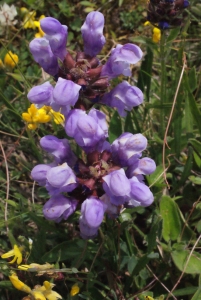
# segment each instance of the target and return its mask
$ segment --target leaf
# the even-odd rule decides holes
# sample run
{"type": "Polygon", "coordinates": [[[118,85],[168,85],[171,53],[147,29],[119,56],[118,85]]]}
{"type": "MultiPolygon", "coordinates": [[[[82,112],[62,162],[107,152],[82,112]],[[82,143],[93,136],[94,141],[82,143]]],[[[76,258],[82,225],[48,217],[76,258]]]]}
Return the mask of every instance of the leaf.
{"type": "Polygon", "coordinates": [[[171,254],[173,260],[178,269],[183,272],[190,274],[200,274],[201,266],[201,254],[195,252],[194,251],[189,260],[190,251],[186,250],[181,250],[179,251],[173,251],[171,254]],[[188,263],[186,262],[188,261],[188,263]],[[187,263],[187,266],[186,264],[187,263]]]}
{"type": "Polygon", "coordinates": [[[119,7],[122,5],[124,0],[119,0],[119,7]]]}
{"type": "Polygon", "coordinates": [[[80,1],[79,4],[85,6],[93,6],[91,7],[95,6],[95,4],[88,1],[80,1]]]}
{"type": "Polygon", "coordinates": [[[170,30],[170,33],[168,37],[167,38],[166,43],[169,43],[173,41],[174,39],[175,41],[175,39],[178,35],[180,31],[180,27],[177,27],[177,28],[170,30]]]}
{"type": "Polygon", "coordinates": [[[117,111],[115,111],[111,119],[109,129],[109,142],[111,143],[122,134],[122,126],[121,119],[117,111]]]}
{"type": "Polygon", "coordinates": [[[191,175],[193,176],[190,176],[188,177],[191,182],[198,185],[201,185],[201,177],[195,176],[191,175]]]}
{"type": "Polygon", "coordinates": [[[165,241],[167,242],[170,240],[174,241],[178,238],[181,232],[181,221],[177,204],[168,196],[162,196],[160,203],[160,211],[163,221],[162,230],[162,234],[165,241]]]}
{"type": "Polygon", "coordinates": [[[189,141],[188,141],[193,147],[198,154],[200,154],[201,152],[201,142],[198,141],[198,140],[191,138],[193,139],[189,139],[189,141]]]}
{"type": "Polygon", "coordinates": [[[192,92],[196,89],[197,85],[197,79],[195,65],[189,72],[188,77],[189,87],[191,92],[192,92]]]}
{"type": "Polygon", "coordinates": [[[7,74],[14,78],[14,79],[18,81],[23,82],[25,81],[24,77],[20,74],[13,73],[7,72],[7,74]]]}

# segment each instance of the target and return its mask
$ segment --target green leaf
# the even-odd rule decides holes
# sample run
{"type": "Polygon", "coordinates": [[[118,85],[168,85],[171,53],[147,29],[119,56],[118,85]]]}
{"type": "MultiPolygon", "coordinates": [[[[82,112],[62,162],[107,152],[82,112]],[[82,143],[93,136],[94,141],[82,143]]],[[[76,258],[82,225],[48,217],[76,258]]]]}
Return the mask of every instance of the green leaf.
{"type": "Polygon", "coordinates": [[[180,31],[180,27],[176,27],[178,28],[172,29],[171,28],[170,33],[168,37],[167,38],[166,43],[169,43],[173,41],[174,39],[175,41],[175,39],[178,35],[180,31]]]}
{"type": "Polygon", "coordinates": [[[91,7],[95,6],[95,4],[88,1],[80,1],[79,4],[85,6],[93,6],[91,7]]]}
{"type": "Polygon", "coordinates": [[[24,77],[20,74],[13,73],[7,72],[7,75],[9,75],[14,78],[14,79],[18,81],[23,82],[25,81],[24,77]]]}
{"type": "Polygon", "coordinates": [[[111,119],[109,129],[109,142],[111,143],[118,137],[122,134],[122,126],[121,119],[117,111],[115,111],[111,119]]]}
{"type": "Polygon", "coordinates": [[[119,7],[122,5],[124,0],[119,0],[119,7]]]}
{"type": "Polygon", "coordinates": [[[191,175],[193,176],[190,176],[188,177],[191,182],[198,185],[201,185],[201,177],[195,176],[191,175]]]}
{"type": "Polygon", "coordinates": [[[181,232],[181,221],[179,211],[177,204],[173,201],[173,199],[168,196],[162,196],[160,203],[160,213],[162,217],[163,221],[162,230],[162,234],[165,241],[167,242],[170,240],[177,240],[181,232]]]}
{"type": "Polygon", "coordinates": [[[189,141],[188,141],[193,147],[198,154],[200,154],[201,152],[201,142],[197,141],[199,140],[193,139],[189,139],[189,141]]]}
{"type": "Polygon", "coordinates": [[[194,251],[189,260],[190,251],[186,250],[182,250],[180,251],[173,251],[171,254],[173,260],[178,269],[183,272],[190,274],[200,274],[201,266],[201,254],[194,251]],[[188,261],[187,267],[186,264],[187,262],[188,261]],[[185,269],[185,265],[186,267],[185,269]]]}
{"type": "Polygon", "coordinates": [[[196,70],[195,65],[189,72],[188,77],[189,87],[191,92],[192,92],[196,89],[197,85],[197,81],[196,70]]]}
{"type": "Polygon", "coordinates": [[[119,218],[121,223],[127,221],[131,221],[132,219],[132,217],[130,213],[122,213],[119,218]]]}

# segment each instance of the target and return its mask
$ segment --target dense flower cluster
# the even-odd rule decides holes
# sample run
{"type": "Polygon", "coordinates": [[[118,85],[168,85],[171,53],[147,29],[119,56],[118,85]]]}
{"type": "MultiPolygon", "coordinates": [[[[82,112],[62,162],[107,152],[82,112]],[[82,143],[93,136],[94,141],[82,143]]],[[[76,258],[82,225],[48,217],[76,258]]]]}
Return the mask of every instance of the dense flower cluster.
{"type": "Polygon", "coordinates": [[[50,196],[43,209],[44,217],[59,223],[62,219],[66,220],[76,209],[82,209],[79,223],[82,238],[92,238],[97,235],[98,229],[102,222],[105,213],[110,217],[116,218],[123,207],[148,206],[153,202],[153,195],[144,182],[144,176],[152,173],[156,167],[154,161],[147,157],[142,157],[142,152],[147,148],[147,139],[141,134],[124,133],[111,144],[107,141],[108,135],[108,127],[105,113],[91,107],[96,103],[107,105],[111,107],[115,107],[122,117],[126,116],[126,112],[143,102],[143,94],[138,88],[124,81],[108,92],[110,80],[120,75],[131,76],[130,64],[136,64],[142,57],[142,50],[134,44],[117,45],[112,51],[110,56],[103,66],[96,55],[100,52],[105,43],[105,39],[103,35],[104,17],[100,12],[94,12],[89,13],[81,29],[84,45],[84,52],[79,52],[73,55],[66,49],[66,45],[68,33],[67,26],[61,25],[59,21],[50,17],[42,19],[40,23],[42,29],[45,33],[44,37],[34,39],[30,44],[30,50],[34,58],[46,72],[53,76],[56,82],[54,86],[48,82],[32,88],[27,96],[30,101],[39,108],[45,105],[50,106],[56,111],[61,111],[65,118],[64,128],[67,136],[72,137],[85,153],[86,159],[79,159],[73,152],[67,139],[59,139],[53,135],[44,136],[40,141],[41,148],[53,156],[53,161],[48,164],[40,164],[34,167],[31,173],[33,179],[40,185],[46,188],[50,196]]]}
{"type": "Polygon", "coordinates": [[[185,16],[185,11],[184,11],[189,5],[189,1],[187,0],[150,0],[148,4],[148,14],[147,18],[152,24],[157,26],[161,29],[167,29],[172,27],[179,26],[183,23],[183,20],[185,16]]]}
{"type": "Polygon", "coordinates": [[[0,6],[0,30],[1,28],[2,27],[11,26],[16,24],[17,22],[18,21],[13,19],[16,17],[17,13],[16,7],[13,5],[10,6],[6,3],[4,3],[4,4],[0,6]]]}

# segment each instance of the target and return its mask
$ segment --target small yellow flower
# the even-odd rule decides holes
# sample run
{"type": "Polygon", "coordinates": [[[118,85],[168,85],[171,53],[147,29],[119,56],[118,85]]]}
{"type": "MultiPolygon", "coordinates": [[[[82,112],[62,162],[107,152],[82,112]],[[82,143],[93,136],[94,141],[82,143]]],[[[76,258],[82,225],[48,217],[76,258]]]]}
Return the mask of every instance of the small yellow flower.
{"type": "Polygon", "coordinates": [[[161,37],[161,30],[159,28],[155,27],[153,29],[153,33],[152,38],[153,42],[158,43],[160,41],[161,37]]]}
{"type": "Polygon", "coordinates": [[[73,285],[71,289],[70,294],[72,296],[74,296],[79,293],[80,288],[79,287],[77,284],[77,283],[73,285]]]}
{"type": "Polygon", "coordinates": [[[10,51],[5,55],[4,60],[4,62],[5,66],[9,67],[14,68],[18,62],[19,58],[18,58],[17,54],[15,54],[10,51]]]}
{"type": "Polygon", "coordinates": [[[1,258],[8,258],[14,256],[13,260],[8,263],[14,263],[16,260],[17,264],[21,264],[22,260],[22,252],[21,252],[23,249],[23,247],[19,247],[16,245],[14,245],[14,248],[6,253],[5,252],[2,256],[1,254],[1,258]]]}
{"type": "Polygon", "coordinates": [[[42,30],[40,25],[40,21],[44,18],[45,18],[45,15],[41,15],[38,21],[34,21],[35,27],[38,28],[38,31],[35,35],[36,38],[39,38],[44,36],[45,34],[42,30]]]}
{"type": "Polygon", "coordinates": [[[159,28],[155,27],[148,21],[147,20],[144,24],[144,26],[151,26],[153,27],[153,31],[152,38],[153,42],[158,43],[160,41],[161,37],[161,30],[159,28]]]}
{"type": "Polygon", "coordinates": [[[19,290],[27,293],[31,293],[31,288],[18,279],[18,276],[15,274],[11,274],[13,275],[9,276],[9,278],[15,288],[19,290]]]}
{"type": "Polygon", "coordinates": [[[54,267],[53,263],[52,265],[48,263],[41,265],[36,263],[32,263],[29,265],[22,265],[18,266],[18,269],[26,271],[30,269],[32,269],[32,271],[43,271],[48,270],[54,268],[54,267]]]}
{"type": "Polygon", "coordinates": [[[21,11],[24,15],[23,24],[23,28],[25,29],[30,28],[35,29],[36,27],[34,23],[35,19],[36,11],[31,11],[29,12],[24,6],[23,8],[22,6],[21,11]]]}

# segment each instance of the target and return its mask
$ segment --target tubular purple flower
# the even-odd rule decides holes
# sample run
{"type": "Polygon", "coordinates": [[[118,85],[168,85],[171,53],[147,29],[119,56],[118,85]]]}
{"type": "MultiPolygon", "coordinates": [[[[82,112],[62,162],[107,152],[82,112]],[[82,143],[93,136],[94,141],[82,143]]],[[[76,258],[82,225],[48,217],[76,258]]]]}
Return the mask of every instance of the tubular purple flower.
{"type": "Polygon", "coordinates": [[[91,198],[85,200],[82,204],[81,208],[81,212],[82,222],[86,223],[89,227],[94,228],[96,228],[100,226],[103,220],[105,209],[106,211],[107,206],[101,201],[95,197],[91,197],[91,198]]]}
{"type": "Polygon", "coordinates": [[[119,216],[119,210],[118,206],[115,205],[111,203],[110,198],[107,194],[105,194],[101,196],[100,199],[103,202],[107,205],[107,208],[105,212],[110,218],[115,218],[119,216]]]}
{"type": "Polygon", "coordinates": [[[137,159],[135,163],[130,165],[126,171],[127,176],[130,178],[134,176],[136,176],[140,174],[147,175],[149,175],[154,172],[156,168],[156,165],[153,159],[146,157],[144,157],[140,159],[137,159]]]}
{"type": "Polygon", "coordinates": [[[52,166],[44,164],[38,164],[40,165],[36,165],[33,169],[32,168],[31,175],[33,179],[34,180],[41,186],[45,186],[46,182],[47,173],[52,167],[52,166]]]}
{"type": "MultiPolygon", "coordinates": [[[[140,206],[144,206],[144,207],[148,206],[152,204],[154,199],[153,195],[149,188],[144,183],[138,182],[137,178],[135,177],[134,177],[130,179],[131,191],[130,195],[131,199],[131,204],[133,200],[136,201],[140,202],[140,206]]],[[[136,206],[135,204],[134,206],[136,206]]]]}
{"type": "Polygon", "coordinates": [[[106,193],[110,198],[112,204],[117,205],[121,205],[128,201],[129,196],[131,189],[129,179],[126,177],[124,169],[120,169],[110,173],[102,178],[104,180],[103,184],[103,188],[106,193]]]}
{"type": "Polygon", "coordinates": [[[141,152],[146,149],[147,145],[147,139],[141,134],[134,134],[134,135],[130,133],[124,133],[118,137],[112,144],[111,147],[113,158],[113,159],[123,167],[130,165],[131,165],[136,162],[137,159],[141,156],[141,152]]]}
{"type": "Polygon", "coordinates": [[[81,88],[81,86],[77,84],[70,80],[62,79],[64,78],[59,78],[57,82],[53,92],[53,96],[55,103],[60,105],[63,106],[70,106],[70,105],[74,106],[78,99],[79,95],[79,91],[81,88]]]}
{"type": "Polygon", "coordinates": [[[67,162],[69,166],[74,166],[74,165],[76,162],[77,158],[72,151],[70,147],[69,143],[67,139],[58,139],[57,137],[50,135],[48,135],[41,138],[40,143],[41,147],[46,151],[54,156],[55,160],[58,164],[62,164],[65,162],[67,162]]]}
{"type": "Polygon", "coordinates": [[[51,101],[53,100],[53,96],[52,96],[54,88],[53,87],[49,82],[46,82],[42,84],[34,87],[31,89],[27,95],[27,97],[31,103],[32,103],[43,106],[44,105],[50,105],[51,101]]]}
{"type": "Polygon", "coordinates": [[[105,43],[105,37],[103,36],[104,18],[103,14],[97,11],[93,11],[88,14],[84,23],[82,27],[81,28],[82,35],[84,43],[84,53],[92,57],[96,56],[101,50],[105,43]]]}
{"type": "Polygon", "coordinates": [[[49,41],[45,38],[35,38],[35,39],[31,41],[29,45],[30,51],[31,52],[33,56],[35,61],[40,64],[40,65],[44,70],[46,72],[49,74],[54,76],[55,75],[58,73],[59,67],[56,56],[53,54],[49,44],[49,41]]]}
{"type": "Polygon", "coordinates": [[[60,193],[63,192],[69,192],[73,190],[77,187],[76,177],[74,173],[71,168],[65,163],[63,164],[52,168],[47,172],[47,179],[46,188],[51,195],[55,195],[60,193]]]}
{"type": "Polygon", "coordinates": [[[78,202],[78,201],[69,197],[65,197],[62,195],[57,195],[56,197],[54,196],[49,199],[45,204],[43,208],[43,213],[46,219],[49,220],[57,222],[59,222],[63,219],[66,220],[75,210],[77,206],[78,202]]]}
{"type": "Polygon", "coordinates": [[[106,137],[107,137],[108,133],[106,129],[106,116],[102,113],[93,109],[92,109],[88,115],[84,112],[77,109],[73,109],[75,110],[71,110],[66,120],[65,128],[66,132],[69,136],[74,138],[78,145],[82,147],[86,152],[91,152],[97,149],[95,147],[101,147],[100,144],[104,143],[106,137]]]}
{"type": "Polygon", "coordinates": [[[105,93],[102,99],[101,98],[101,103],[103,103],[111,107],[116,107],[121,117],[125,117],[127,115],[126,114],[125,110],[130,111],[131,111],[133,107],[140,105],[143,101],[143,95],[142,91],[138,88],[130,85],[127,81],[123,81],[123,82],[119,84],[112,90],[108,93],[105,93]]]}
{"type": "Polygon", "coordinates": [[[131,76],[130,65],[131,64],[135,64],[142,58],[143,54],[140,48],[138,46],[129,43],[122,46],[122,45],[118,44],[114,50],[113,48],[111,55],[105,65],[103,65],[101,73],[102,78],[103,77],[108,77],[111,79],[116,77],[122,74],[125,76],[131,76]]]}
{"type": "Polygon", "coordinates": [[[80,236],[84,239],[91,239],[96,237],[98,233],[98,228],[100,227],[93,227],[93,228],[88,225],[83,221],[83,217],[80,217],[79,222],[80,232],[80,236]]]}
{"type": "Polygon", "coordinates": [[[49,42],[52,51],[54,55],[63,61],[67,53],[66,47],[67,39],[67,26],[63,25],[57,20],[51,17],[46,17],[40,21],[41,29],[46,33],[45,37],[49,42]]]}

